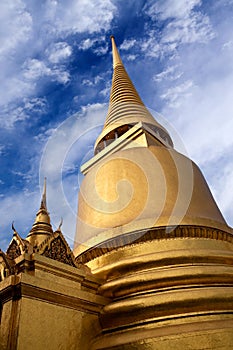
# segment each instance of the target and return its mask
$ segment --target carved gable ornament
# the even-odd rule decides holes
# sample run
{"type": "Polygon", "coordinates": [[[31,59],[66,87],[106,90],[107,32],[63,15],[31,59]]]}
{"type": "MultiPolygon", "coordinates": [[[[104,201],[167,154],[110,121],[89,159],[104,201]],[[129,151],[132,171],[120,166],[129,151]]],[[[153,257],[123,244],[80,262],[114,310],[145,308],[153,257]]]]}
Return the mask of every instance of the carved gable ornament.
{"type": "Polygon", "coordinates": [[[59,230],[57,231],[56,231],[39,246],[37,251],[39,254],[58,261],[72,266],[76,266],[75,259],[73,254],[60,230],[59,230]]]}
{"type": "Polygon", "coordinates": [[[14,240],[13,239],[9,246],[6,253],[9,258],[14,259],[21,255],[21,251],[20,247],[16,241],[14,240]]]}
{"type": "Polygon", "coordinates": [[[11,259],[15,259],[28,250],[29,243],[25,240],[21,238],[19,234],[15,231],[11,241],[6,252],[6,255],[11,259]]]}

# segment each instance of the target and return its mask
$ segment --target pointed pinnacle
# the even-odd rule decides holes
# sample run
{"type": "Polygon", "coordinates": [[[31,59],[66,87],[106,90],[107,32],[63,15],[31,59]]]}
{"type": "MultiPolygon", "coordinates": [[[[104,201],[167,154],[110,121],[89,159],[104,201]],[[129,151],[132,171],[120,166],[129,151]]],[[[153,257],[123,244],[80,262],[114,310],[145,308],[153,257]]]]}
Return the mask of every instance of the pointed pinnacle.
{"type": "Polygon", "coordinates": [[[123,65],[122,61],[117,48],[115,42],[114,36],[112,34],[111,36],[112,47],[113,63],[113,68],[114,68],[118,65],[123,65]]]}
{"type": "Polygon", "coordinates": [[[59,232],[61,229],[61,227],[63,223],[63,218],[61,217],[60,223],[58,227],[59,232]]]}
{"type": "Polygon", "coordinates": [[[12,228],[14,235],[15,235],[17,231],[16,230],[14,226],[14,221],[12,221],[12,228]]]}
{"type": "Polygon", "coordinates": [[[40,209],[46,209],[47,211],[46,196],[46,180],[47,180],[45,176],[44,181],[43,192],[41,201],[41,205],[40,209]]]}

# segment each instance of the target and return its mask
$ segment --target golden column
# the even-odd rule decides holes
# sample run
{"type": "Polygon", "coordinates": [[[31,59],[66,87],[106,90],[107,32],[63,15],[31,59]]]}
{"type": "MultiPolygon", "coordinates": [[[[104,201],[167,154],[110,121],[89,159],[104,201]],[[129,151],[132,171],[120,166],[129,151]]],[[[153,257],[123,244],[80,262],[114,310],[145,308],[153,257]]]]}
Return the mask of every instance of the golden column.
{"type": "Polygon", "coordinates": [[[104,128],[95,145],[95,156],[81,167],[85,177],[80,189],[76,239],[74,250],[77,262],[86,264],[94,275],[103,281],[98,292],[111,300],[103,309],[100,315],[101,334],[93,340],[92,349],[201,349],[233,349],[233,231],[226,223],[214,200],[206,182],[198,167],[189,159],[175,150],[170,136],[166,129],[157,122],[146,108],[138,94],[124,67],[115,44],[114,38],[111,36],[113,51],[113,77],[109,108],[104,128]]]}

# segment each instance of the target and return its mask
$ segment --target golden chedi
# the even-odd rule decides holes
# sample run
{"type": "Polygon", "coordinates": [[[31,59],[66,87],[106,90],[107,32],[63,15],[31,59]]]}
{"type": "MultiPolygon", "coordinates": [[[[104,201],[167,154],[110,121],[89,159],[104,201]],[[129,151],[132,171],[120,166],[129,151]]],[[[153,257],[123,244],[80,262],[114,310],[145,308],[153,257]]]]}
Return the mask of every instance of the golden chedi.
{"type": "Polygon", "coordinates": [[[89,350],[171,350],[228,350],[233,349],[233,231],[226,223],[214,200],[206,182],[198,167],[189,159],[175,150],[169,132],[154,119],[141,100],[123,65],[114,41],[111,36],[113,51],[113,76],[109,107],[105,125],[95,144],[95,154],[81,169],[85,176],[80,189],[77,221],[76,244],[72,252],[61,231],[61,225],[53,232],[46,201],[46,181],[44,187],[41,205],[31,229],[24,240],[13,227],[13,237],[5,253],[0,250],[0,350],[78,349],[89,350]]]}
{"type": "Polygon", "coordinates": [[[233,349],[233,242],[232,229],[228,227],[214,200],[206,182],[198,167],[189,159],[175,150],[171,138],[166,129],[156,122],[141,100],[124,67],[115,44],[114,38],[111,36],[113,51],[113,77],[109,108],[104,128],[95,144],[95,156],[81,167],[85,177],[80,188],[75,253],[76,261],[89,267],[93,275],[103,280],[99,293],[111,300],[103,309],[100,315],[101,332],[92,342],[92,349],[215,349],[233,349]]]}

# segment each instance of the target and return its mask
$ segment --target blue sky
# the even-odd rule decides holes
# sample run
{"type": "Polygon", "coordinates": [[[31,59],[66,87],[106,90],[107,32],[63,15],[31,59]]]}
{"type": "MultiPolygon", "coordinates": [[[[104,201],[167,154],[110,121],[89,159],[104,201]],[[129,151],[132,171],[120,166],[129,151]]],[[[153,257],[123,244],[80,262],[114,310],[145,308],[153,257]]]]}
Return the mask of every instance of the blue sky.
{"type": "Polygon", "coordinates": [[[233,145],[233,0],[164,0],[158,1],[126,0],[43,0],[39,1],[21,0],[1,0],[0,5],[0,60],[1,64],[0,105],[0,155],[1,159],[0,178],[0,204],[1,212],[0,235],[0,245],[4,250],[12,237],[11,223],[14,219],[16,230],[24,237],[29,232],[40,204],[41,186],[44,176],[48,178],[48,206],[54,230],[63,216],[63,231],[71,246],[74,238],[78,189],[83,176],[78,172],[81,163],[91,157],[94,142],[101,129],[106,115],[112,71],[111,47],[109,37],[114,34],[124,64],[144,103],[169,130],[174,138],[177,149],[188,154],[202,169],[217,202],[229,225],[233,225],[233,163],[232,159],[233,145]]]}

